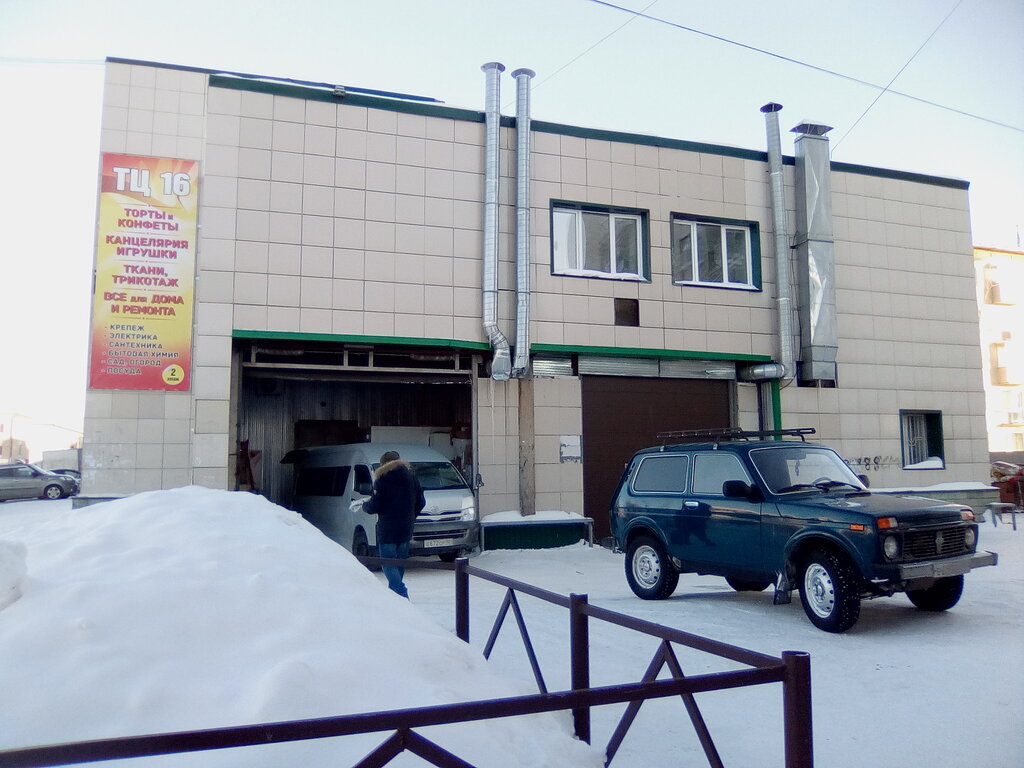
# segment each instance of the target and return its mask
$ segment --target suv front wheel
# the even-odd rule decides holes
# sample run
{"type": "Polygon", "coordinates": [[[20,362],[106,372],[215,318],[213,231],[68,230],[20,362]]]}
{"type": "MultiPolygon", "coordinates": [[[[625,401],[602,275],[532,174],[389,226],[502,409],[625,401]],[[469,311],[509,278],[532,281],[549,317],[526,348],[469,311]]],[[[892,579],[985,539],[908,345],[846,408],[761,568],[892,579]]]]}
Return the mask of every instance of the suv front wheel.
{"type": "Polygon", "coordinates": [[[846,559],[830,551],[820,550],[812,553],[804,565],[800,580],[800,594],[802,605],[809,620],[818,628],[828,632],[841,633],[851,628],[859,619],[860,601],[854,568],[846,559]]]}
{"type": "Polygon", "coordinates": [[[654,600],[667,598],[674,592],[678,584],[679,572],[671,562],[663,545],[655,538],[643,536],[635,539],[628,545],[625,561],[625,572],[628,584],[634,593],[642,599],[654,600]]]}

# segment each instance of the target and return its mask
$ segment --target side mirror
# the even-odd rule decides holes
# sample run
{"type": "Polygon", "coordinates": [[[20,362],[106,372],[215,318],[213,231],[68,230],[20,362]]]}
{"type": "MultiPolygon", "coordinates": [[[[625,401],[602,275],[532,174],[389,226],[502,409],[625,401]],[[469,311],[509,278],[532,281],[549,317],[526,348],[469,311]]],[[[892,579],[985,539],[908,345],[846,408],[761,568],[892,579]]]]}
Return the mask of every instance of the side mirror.
{"type": "Polygon", "coordinates": [[[365,496],[370,496],[373,492],[373,487],[372,482],[358,482],[354,488],[355,492],[365,496]]]}
{"type": "Polygon", "coordinates": [[[858,478],[866,488],[870,488],[870,482],[869,477],[865,474],[860,474],[856,476],[859,477],[858,478]]]}
{"type": "Polygon", "coordinates": [[[728,480],[723,483],[722,493],[727,498],[740,498],[755,501],[759,501],[761,495],[757,488],[746,483],[740,480],[728,480]]]}

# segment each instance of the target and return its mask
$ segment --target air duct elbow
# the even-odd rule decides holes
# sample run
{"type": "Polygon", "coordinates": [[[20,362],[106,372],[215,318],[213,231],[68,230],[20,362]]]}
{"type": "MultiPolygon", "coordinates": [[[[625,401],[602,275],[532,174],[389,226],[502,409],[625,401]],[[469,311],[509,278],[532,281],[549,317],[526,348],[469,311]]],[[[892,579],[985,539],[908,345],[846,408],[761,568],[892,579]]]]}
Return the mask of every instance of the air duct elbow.
{"type": "Polygon", "coordinates": [[[510,353],[508,347],[496,347],[490,365],[490,374],[492,379],[499,381],[505,381],[510,380],[512,369],[510,353]]]}
{"type": "Polygon", "coordinates": [[[765,381],[792,378],[792,373],[787,374],[786,367],[783,363],[772,362],[746,366],[738,369],[737,374],[739,380],[749,382],[765,381]]]}

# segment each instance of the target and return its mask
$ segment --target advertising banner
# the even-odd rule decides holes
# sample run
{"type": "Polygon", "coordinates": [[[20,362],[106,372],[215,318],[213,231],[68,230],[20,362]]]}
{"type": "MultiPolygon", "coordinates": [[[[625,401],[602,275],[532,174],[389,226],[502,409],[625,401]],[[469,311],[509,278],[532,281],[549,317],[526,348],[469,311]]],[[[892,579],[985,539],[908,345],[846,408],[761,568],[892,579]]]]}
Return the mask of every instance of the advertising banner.
{"type": "Polygon", "coordinates": [[[89,387],[99,389],[158,390],[188,391],[190,387],[199,169],[197,161],[105,153],[103,157],[98,219],[92,322],[89,387]]]}

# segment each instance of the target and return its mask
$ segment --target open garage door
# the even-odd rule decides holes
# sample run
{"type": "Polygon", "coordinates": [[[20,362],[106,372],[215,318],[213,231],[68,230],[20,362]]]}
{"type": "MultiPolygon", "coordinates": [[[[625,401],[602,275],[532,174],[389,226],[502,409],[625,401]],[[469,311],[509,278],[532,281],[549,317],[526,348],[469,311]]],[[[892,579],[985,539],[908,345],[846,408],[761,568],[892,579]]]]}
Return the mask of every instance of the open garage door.
{"type": "Polygon", "coordinates": [[[657,433],[674,430],[731,427],[731,385],[730,381],[607,376],[582,376],[582,406],[584,473],[584,513],[594,520],[594,536],[599,539],[610,535],[609,512],[610,501],[626,463],[637,449],[659,444],[657,433]]]}
{"type": "Polygon", "coordinates": [[[247,442],[255,484],[259,492],[274,502],[290,507],[292,467],[279,462],[292,449],[321,445],[380,440],[429,444],[449,456],[457,465],[468,470],[473,461],[472,432],[472,374],[474,362],[470,354],[449,349],[401,351],[389,348],[384,353],[362,348],[349,356],[342,345],[303,346],[283,343],[271,346],[263,343],[256,349],[239,346],[237,440],[247,442]]]}

